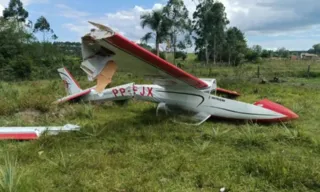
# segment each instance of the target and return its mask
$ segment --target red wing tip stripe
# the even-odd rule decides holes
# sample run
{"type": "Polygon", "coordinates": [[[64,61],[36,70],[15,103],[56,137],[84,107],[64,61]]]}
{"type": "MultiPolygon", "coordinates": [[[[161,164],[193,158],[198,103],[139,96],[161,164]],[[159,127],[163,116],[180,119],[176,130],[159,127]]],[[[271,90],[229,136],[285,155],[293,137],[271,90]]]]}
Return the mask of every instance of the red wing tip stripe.
{"type": "Polygon", "coordinates": [[[14,139],[17,140],[28,140],[37,139],[38,137],[39,136],[35,133],[0,133],[0,140],[14,139]]]}

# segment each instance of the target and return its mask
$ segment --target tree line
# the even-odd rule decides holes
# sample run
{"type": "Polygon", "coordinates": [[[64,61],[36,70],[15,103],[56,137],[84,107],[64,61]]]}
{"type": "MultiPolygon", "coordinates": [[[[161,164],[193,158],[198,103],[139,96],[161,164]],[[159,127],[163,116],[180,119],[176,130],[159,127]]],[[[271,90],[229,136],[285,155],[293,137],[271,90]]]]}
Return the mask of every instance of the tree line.
{"type": "Polygon", "coordinates": [[[163,43],[167,45],[166,50],[173,53],[174,61],[175,65],[175,60],[181,51],[192,46],[192,39],[194,40],[195,50],[198,60],[205,61],[206,66],[211,60],[214,64],[217,62],[227,62],[230,64],[236,65],[240,63],[241,59],[245,57],[247,45],[244,33],[236,27],[227,27],[229,21],[226,14],[224,5],[220,2],[212,0],[199,0],[193,15],[192,21],[189,16],[189,12],[184,3],[183,0],[169,0],[163,8],[155,10],[149,13],[145,13],[141,15],[141,25],[143,28],[147,27],[152,30],[141,38],[142,43],[147,43],[151,38],[155,39],[156,54],[160,55],[159,45],[163,43]]]}
{"type": "MultiPolygon", "coordinates": [[[[217,62],[222,63],[226,63],[230,65],[238,65],[242,62],[259,62],[264,58],[272,58],[274,57],[287,58],[296,53],[283,48],[274,51],[270,50],[264,49],[259,45],[248,47],[245,35],[239,28],[233,26],[229,26],[229,21],[223,3],[213,0],[193,0],[197,3],[196,10],[190,19],[188,10],[185,5],[183,0],[169,0],[163,8],[154,10],[150,13],[145,13],[140,16],[142,28],[148,27],[152,31],[144,35],[141,39],[141,44],[145,46],[149,42],[151,38],[155,39],[156,51],[157,55],[161,54],[159,47],[160,44],[168,44],[164,52],[172,51],[175,64],[175,59],[187,53],[181,54],[181,51],[192,46],[192,38],[194,41],[195,53],[199,61],[203,61],[207,65],[210,63],[216,64],[217,62]]],[[[318,54],[320,53],[320,44],[316,44],[307,52],[318,54]]]]}
{"type": "Polygon", "coordinates": [[[73,67],[81,62],[81,44],[78,42],[61,42],[57,41],[58,37],[54,32],[50,25],[49,21],[43,16],[39,17],[34,23],[28,19],[29,15],[28,11],[23,7],[23,3],[19,0],[10,0],[9,4],[3,11],[2,17],[0,17],[0,81],[3,80],[7,81],[14,80],[23,80],[56,77],[56,69],[64,65],[70,67],[76,73],[80,73],[79,67],[73,67]],[[35,37],[39,32],[42,37],[40,40],[35,37]]]}
{"type": "MultiPolygon", "coordinates": [[[[213,0],[198,0],[195,13],[190,18],[190,13],[182,0],[169,0],[164,7],[141,15],[140,25],[144,28],[148,28],[152,31],[143,36],[139,45],[151,51],[162,58],[166,59],[166,52],[172,52],[175,65],[178,58],[186,59],[187,55],[186,50],[194,46],[197,59],[206,65],[220,63],[225,63],[231,65],[238,65],[244,61],[255,62],[259,62],[264,58],[280,57],[287,58],[294,53],[283,48],[273,51],[264,49],[259,45],[248,47],[245,35],[241,30],[233,26],[229,26],[229,21],[226,14],[224,5],[220,2],[213,0]],[[147,44],[154,38],[155,47],[152,47],[147,44]],[[160,51],[160,45],[165,45],[165,51],[160,51]]],[[[9,4],[3,11],[3,15],[0,19],[0,81],[39,79],[46,78],[57,77],[56,69],[62,66],[66,66],[76,75],[82,74],[82,70],[78,67],[81,60],[81,42],[65,42],[59,41],[48,20],[43,16],[39,17],[35,22],[28,20],[29,14],[27,10],[23,7],[21,0],[10,0],[9,4]],[[40,34],[38,39],[36,34],[40,34]]],[[[320,54],[320,44],[316,44],[307,52],[316,54],[320,54]]]]}

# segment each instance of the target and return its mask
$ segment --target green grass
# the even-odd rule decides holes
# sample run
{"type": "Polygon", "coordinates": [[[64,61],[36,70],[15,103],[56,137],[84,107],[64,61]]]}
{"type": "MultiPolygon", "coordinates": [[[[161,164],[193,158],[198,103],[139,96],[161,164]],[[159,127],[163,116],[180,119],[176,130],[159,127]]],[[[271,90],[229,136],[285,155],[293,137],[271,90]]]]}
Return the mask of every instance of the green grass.
{"type": "MultiPolygon", "coordinates": [[[[255,65],[246,65],[237,69],[229,67],[212,67],[212,77],[217,77],[219,86],[239,91],[242,95],[239,100],[252,103],[258,100],[265,98],[278,102],[296,112],[301,117],[296,121],[269,125],[211,119],[198,127],[182,125],[173,123],[170,118],[155,118],[156,105],[145,102],[130,101],[127,106],[122,107],[110,102],[98,105],[89,103],[67,104],[56,106],[50,103],[65,95],[62,82],[58,79],[54,80],[10,83],[0,83],[0,125],[6,126],[49,125],[62,125],[69,123],[81,125],[81,132],[66,133],[55,136],[45,136],[38,140],[24,142],[0,141],[0,182],[0,191],[37,191],[187,191],[218,191],[222,187],[237,191],[319,191],[320,185],[320,106],[319,77],[296,77],[294,72],[281,78],[287,82],[262,84],[254,80],[255,65]]],[[[123,83],[144,81],[128,75],[120,74],[115,76],[114,85],[123,83]]],[[[82,78],[79,82],[83,88],[93,85],[82,78]]],[[[285,64],[267,64],[263,67],[280,67],[285,64]]],[[[209,75],[209,71],[202,68],[204,78],[209,75]]]]}

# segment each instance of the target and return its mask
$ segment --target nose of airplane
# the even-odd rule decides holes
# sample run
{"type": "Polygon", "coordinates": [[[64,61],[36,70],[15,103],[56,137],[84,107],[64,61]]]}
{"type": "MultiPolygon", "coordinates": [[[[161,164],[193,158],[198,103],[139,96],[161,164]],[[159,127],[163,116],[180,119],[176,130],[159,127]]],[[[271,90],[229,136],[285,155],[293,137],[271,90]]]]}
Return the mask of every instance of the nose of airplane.
{"type": "Polygon", "coordinates": [[[285,116],[286,117],[276,119],[268,120],[271,121],[286,121],[296,119],[300,117],[295,113],[287,108],[279,104],[273,102],[267,99],[264,99],[259,101],[253,104],[265,108],[281,114],[285,116]]]}

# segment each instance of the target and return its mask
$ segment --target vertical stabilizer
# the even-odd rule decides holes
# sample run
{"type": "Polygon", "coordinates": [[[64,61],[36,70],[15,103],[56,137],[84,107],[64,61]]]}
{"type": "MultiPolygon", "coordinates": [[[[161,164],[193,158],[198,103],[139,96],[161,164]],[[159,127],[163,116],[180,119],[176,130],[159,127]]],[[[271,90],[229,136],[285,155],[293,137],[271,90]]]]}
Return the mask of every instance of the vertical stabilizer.
{"type": "Polygon", "coordinates": [[[65,68],[60,68],[59,67],[58,72],[63,81],[65,85],[66,90],[69,96],[70,95],[75,94],[81,92],[82,90],[79,85],[78,83],[73,77],[68,70],[64,67],[65,68]]]}

